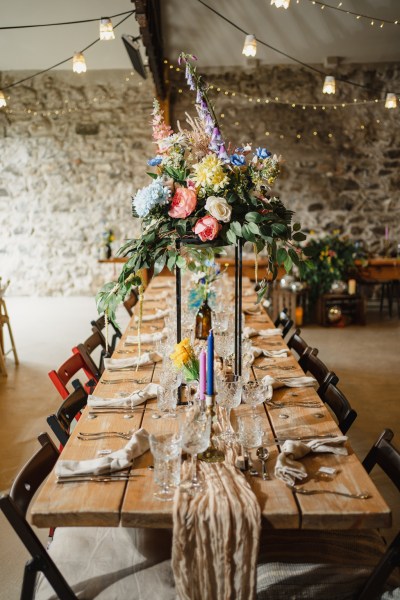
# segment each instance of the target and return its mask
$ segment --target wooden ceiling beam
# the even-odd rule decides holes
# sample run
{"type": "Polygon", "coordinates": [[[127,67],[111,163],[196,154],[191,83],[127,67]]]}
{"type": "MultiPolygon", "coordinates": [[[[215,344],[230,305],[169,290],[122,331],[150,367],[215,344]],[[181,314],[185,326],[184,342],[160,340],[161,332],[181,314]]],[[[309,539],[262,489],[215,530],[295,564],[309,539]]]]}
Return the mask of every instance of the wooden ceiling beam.
{"type": "Polygon", "coordinates": [[[143,44],[145,48],[148,59],[149,68],[152,73],[158,97],[163,101],[166,97],[167,93],[164,73],[163,56],[164,58],[163,43],[161,21],[161,11],[160,0],[135,0],[136,14],[136,19],[138,23],[143,44]]]}

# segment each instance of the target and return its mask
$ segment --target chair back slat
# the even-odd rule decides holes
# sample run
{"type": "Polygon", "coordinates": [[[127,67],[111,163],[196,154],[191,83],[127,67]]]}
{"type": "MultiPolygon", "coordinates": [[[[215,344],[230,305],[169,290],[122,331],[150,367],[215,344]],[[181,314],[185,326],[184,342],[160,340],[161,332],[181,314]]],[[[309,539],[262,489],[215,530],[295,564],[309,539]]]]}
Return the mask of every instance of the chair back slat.
{"type": "Polygon", "coordinates": [[[80,412],[85,406],[87,402],[87,392],[80,384],[64,401],[59,408],[56,414],[49,415],[47,418],[47,422],[59,441],[62,447],[66,444],[70,435],[71,424],[74,419],[80,416],[80,412]]]}
{"type": "Polygon", "coordinates": [[[66,399],[70,393],[67,387],[67,385],[74,375],[82,369],[89,380],[85,385],[89,393],[91,388],[99,379],[99,375],[96,368],[93,370],[93,360],[90,365],[80,353],[72,353],[72,354],[57,370],[58,371],[53,370],[48,373],[49,377],[62,397],[62,398],[66,399]]]}
{"type": "Polygon", "coordinates": [[[48,475],[54,466],[58,458],[59,454],[51,439],[47,436],[46,442],[23,467],[17,476],[10,491],[10,497],[18,507],[25,517],[30,502],[36,492],[44,480],[48,475]]]}
{"type": "Polygon", "coordinates": [[[338,425],[342,433],[346,433],[354,421],[357,417],[357,412],[353,409],[345,396],[333,383],[329,383],[325,388],[320,396],[324,403],[326,403],[335,415],[338,421],[338,425]]]}
{"type": "Polygon", "coordinates": [[[400,491],[400,452],[391,443],[394,436],[393,430],[385,429],[380,436],[363,461],[363,466],[369,473],[375,465],[378,464],[400,491]]]}

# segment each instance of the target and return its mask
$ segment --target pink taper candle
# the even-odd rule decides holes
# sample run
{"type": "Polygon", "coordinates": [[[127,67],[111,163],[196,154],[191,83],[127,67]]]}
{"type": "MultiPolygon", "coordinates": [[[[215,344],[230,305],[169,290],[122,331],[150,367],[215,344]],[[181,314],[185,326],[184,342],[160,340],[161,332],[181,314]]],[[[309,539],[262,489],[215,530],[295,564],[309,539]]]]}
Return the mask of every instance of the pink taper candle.
{"type": "Polygon", "coordinates": [[[206,353],[203,348],[200,353],[199,360],[199,400],[205,400],[206,382],[206,353]]]}

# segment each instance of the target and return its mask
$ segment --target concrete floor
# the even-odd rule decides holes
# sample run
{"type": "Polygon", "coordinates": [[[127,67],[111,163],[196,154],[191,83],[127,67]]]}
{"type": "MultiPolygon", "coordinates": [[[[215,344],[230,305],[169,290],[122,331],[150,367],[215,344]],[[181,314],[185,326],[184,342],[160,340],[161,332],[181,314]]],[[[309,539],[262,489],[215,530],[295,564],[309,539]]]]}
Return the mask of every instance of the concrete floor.
{"type": "MultiPolygon", "coordinates": [[[[16,369],[10,355],[7,359],[9,375],[7,379],[0,377],[0,490],[8,489],[16,473],[38,446],[36,438],[41,431],[48,431],[46,417],[60,406],[60,398],[46,375],[49,370],[60,365],[66,359],[72,347],[90,335],[90,320],[97,316],[93,298],[8,298],[7,303],[21,365],[16,369]]],[[[400,446],[400,403],[399,392],[400,320],[379,319],[379,315],[370,313],[367,327],[350,326],[344,329],[328,329],[310,325],[302,330],[307,343],[320,349],[319,357],[340,377],[339,386],[359,414],[349,433],[350,440],[355,451],[362,458],[385,426],[398,431],[397,446],[400,446]]],[[[4,518],[0,515],[0,600],[13,600],[19,598],[23,563],[29,558],[4,518]]],[[[393,528],[384,534],[390,539],[400,528],[400,510],[397,490],[388,484],[384,475],[376,471],[374,478],[393,511],[393,528]]],[[[127,322],[126,314],[120,312],[121,325],[127,322]]],[[[46,539],[46,531],[40,531],[40,537],[46,539]]]]}

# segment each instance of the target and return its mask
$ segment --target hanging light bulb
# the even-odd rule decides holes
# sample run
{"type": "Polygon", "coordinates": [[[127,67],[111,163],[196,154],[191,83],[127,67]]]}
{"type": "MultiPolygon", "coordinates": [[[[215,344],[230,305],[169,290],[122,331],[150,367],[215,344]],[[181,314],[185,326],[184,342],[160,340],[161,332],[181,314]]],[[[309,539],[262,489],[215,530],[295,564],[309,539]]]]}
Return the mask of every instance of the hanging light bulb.
{"type": "Polygon", "coordinates": [[[251,35],[246,35],[243,49],[242,54],[243,54],[248,57],[254,57],[256,56],[257,46],[256,40],[254,35],[250,34],[251,35]]]}
{"type": "Polygon", "coordinates": [[[2,108],[6,106],[7,105],[4,93],[0,90],[0,108],[2,108]]]}
{"type": "Polygon", "coordinates": [[[100,40],[102,40],[106,41],[115,39],[112,22],[110,18],[106,17],[108,18],[101,18],[100,23],[100,35],[99,33],[100,40]]]}
{"type": "Polygon", "coordinates": [[[397,99],[396,94],[392,93],[387,93],[386,96],[385,104],[385,108],[391,109],[397,107],[397,99]]]}
{"type": "Polygon", "coordinates": [[[324,82],[323,86],[323,90],[322,90],[324,94],[335,94],[335,78],[332,76],[326,76],[324,82]]]}
{"type": "Polygon", "coordinates": [[[290,4],[290,0],[271,0],[271,5],[275,5],[278,8],[284,7],[283,8],[287,10],[290,4]]]}
{"type": "Polygon", "coordinates": [[[78,73],[78,74],[86,72],[87,69],[85,59],[83,54],[79,52],[78,52],[74,54],[73,59],[73,72],[78,73]]]}

